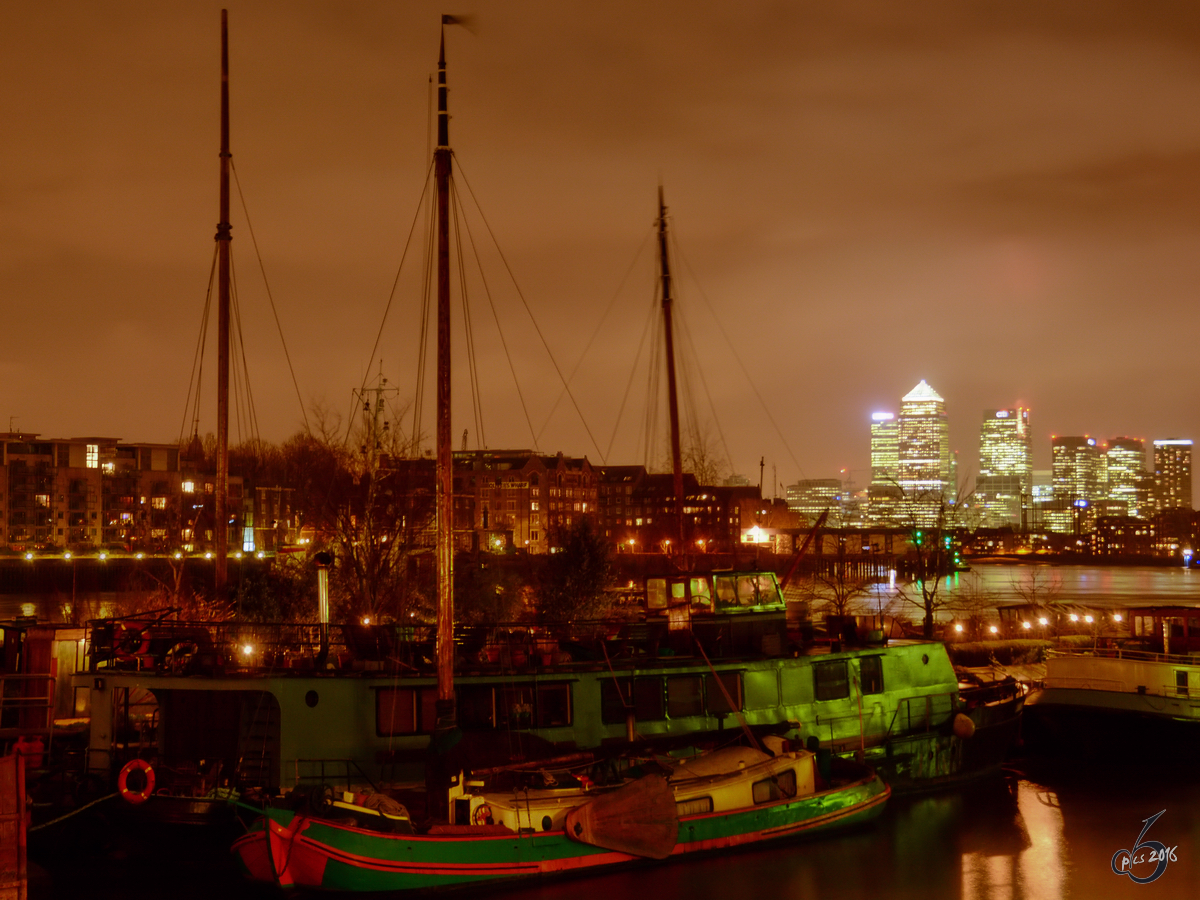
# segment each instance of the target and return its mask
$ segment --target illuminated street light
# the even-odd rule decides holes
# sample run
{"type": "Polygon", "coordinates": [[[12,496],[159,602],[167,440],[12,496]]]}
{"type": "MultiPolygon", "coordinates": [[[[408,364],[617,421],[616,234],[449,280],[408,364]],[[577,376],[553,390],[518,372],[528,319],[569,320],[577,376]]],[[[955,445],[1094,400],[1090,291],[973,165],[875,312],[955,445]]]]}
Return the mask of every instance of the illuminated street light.
{"type": "Polygon", "coordinates": [[[956,623],[954,627],[955,631],[959,633],[963,632],[963,625],[959,623],[956,623]]]}
{"type": "Polygon", "coordinates": [[[1038,621],[1040,625],[1044,626],[1048,625],[1048,619],[1045,617],[1040,617],[1038,621]]]}
{"type": "Polygon", "coordinates": [[[989,632],[993,634],[999,633],[998,632],[999,628],[995,625],[993,625],[989,627],[989,632]]]}
{"type": "Polygon", "coordinates": [[[1079,618],[1077,614],[1072,613],[1072,614],[1068,615],[1071,622],[1078,622],[1079,618]]]}
{"type": "Polygon", "coordinates": [[[1116,613],[1112,616],[1115,622],[1119,622],[1123,621],[1123,617],[1120,613],[1116,613]]]}
{"type": "Polygon", "coordinates": [[[1022,625],[1023,629],[1028,630],[1032,628],[1032,624],[1030,622],[1026,621],[1022,623],[1022,625]]]}
{"type": "Polygon", "coordinates": [[[1093,616],[1089,615],[1085,615],[1087,616],[1084,616],[1084,620],[1086,623],[1091,624],[1094,620],[1093,616]]]}

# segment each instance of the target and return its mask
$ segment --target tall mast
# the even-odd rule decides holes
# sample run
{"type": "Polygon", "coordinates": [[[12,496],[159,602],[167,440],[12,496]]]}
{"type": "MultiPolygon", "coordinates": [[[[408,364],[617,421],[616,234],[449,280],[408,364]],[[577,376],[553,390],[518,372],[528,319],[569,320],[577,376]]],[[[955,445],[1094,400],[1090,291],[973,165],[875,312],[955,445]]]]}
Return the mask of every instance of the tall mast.
{"type": "Polygon", "coordinates": [[[668,379],[668,392],[675,505],[675,518],[679,552],[683,552],[685,546],[683,479],[673,332],[671,285],[666,224],[666,211],[661,184],[658,191],[659,206],[658,230],[666,359],[668,379]]]}
{"type": "Polygon", "coordinates": [[[455,697],[453,683],[453,494],[451,428],[450,331],[449,186],[451,170],[451,152],[448,136],[447,92],[444,45],[444,27],[448,19],[443,16],[438,71],[437,147],[434,154],[437,213],[437,320],[436,512],[437,536],[436,558],[438,599],[437,616],[437,730],[444,732],[456,727],[455,697]]]}
{"type": "Polygon", "coordinates": [[[229,380],[230,254],[231,229],[229,212],[230,184],[228,60],[227,10],[221,10],[221,76],[219,220],[216,236],[218,247],[218,410],[214,537],[216,558],[215,573],[215,590],[218,598],[223,597],[227,581],[227,502],[229,477],[228,466],[229,380]]]}

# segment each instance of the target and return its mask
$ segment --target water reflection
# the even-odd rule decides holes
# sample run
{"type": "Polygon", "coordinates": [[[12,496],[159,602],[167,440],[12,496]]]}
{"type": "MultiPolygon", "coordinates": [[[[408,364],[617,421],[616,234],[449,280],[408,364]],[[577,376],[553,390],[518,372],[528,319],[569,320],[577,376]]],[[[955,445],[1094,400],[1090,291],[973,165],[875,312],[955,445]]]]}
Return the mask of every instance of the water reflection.
{"type": "MultiPolygon", "coordinates": [[[[731,897],[762,896],[799,900],[841,898],[851,900],[1090,900],[1103,897],[1172,900],[1195,896],[1198,882],[1195,858],[1200,852],[1200,784],[1140,775],[1127,764],[1109,770],[1069,771],[1040,781],[1010,777],[965,793],[946,793],[895,801],[875,826],[840,836],[624,872],[562,884],[540,885],[503,894],[533,900],[556,900],[568,889],[574,900],[606,900],[619,895],[696,900],[727,900],[731,897]],[[1177,847],[1177,859],[1153,885],[1139,885],[1110,871],[1112,854],[1135,843],[1143,820],[1166,807],[1167,811],[1148,836],[1177,847]]],[[[1137,874],[1148,874],[1154,867],[1144,864],[1137,874]]]]}

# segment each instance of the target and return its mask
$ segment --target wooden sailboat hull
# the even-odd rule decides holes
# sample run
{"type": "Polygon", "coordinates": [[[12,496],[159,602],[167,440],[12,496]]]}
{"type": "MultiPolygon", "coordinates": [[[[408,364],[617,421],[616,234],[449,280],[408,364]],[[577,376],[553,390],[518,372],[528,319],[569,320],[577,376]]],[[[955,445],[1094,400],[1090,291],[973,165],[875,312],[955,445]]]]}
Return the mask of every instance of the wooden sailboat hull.
{"type": "MultiPolygon", "coordinates": [[[[280,810],[272,810],[232,847],[248,878],[283,886],[349,892],[424,890],[601,870],[645,859],[572,840],[561,830],[533,833],[426,835],[386,834],[280,810]]],[[[873,773],[855,782],[795,800],[785,800],[736,811],[680,817],[677,842],[669,858],[702,852],[718,851],[783,838],[808,836],[869,821],[881,813],[891,790],[873,773]]]]}

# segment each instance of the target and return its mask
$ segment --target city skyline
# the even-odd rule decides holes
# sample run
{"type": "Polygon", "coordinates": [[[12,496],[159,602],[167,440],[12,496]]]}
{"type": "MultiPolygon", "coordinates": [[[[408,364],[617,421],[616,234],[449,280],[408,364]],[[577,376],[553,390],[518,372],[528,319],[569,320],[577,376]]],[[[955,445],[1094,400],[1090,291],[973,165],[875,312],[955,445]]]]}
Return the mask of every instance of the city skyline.
{"type": "MultiPolygon", "coordinates": [[[[617,416],[651,297],[652,260],[617,291],[654,219],[654,188],[661,180],[679,250],[679,308],[708,373],[693,385],[703,421],[709,392],[736,471],[754,477],[760,457],[781,483],[870,467],[864,420],[921,378],[939,387],[964,476],[978,459],[972,423],[985,408],[1032,408],[1035,468],[1048,469],[1050,433],[1167,438],[1200,434],[1200,392],[1189,367],[1200,268],[1200,123],[1177,113],[1200,103],[1192,62],[1200,45],[1200,11],[1177,3],[1142,9],[1103,2],[1075,11],[1022,2],[985,10],[927,1],[898,9],[884,3],[719,6],[481,3],[475,30],[447,34],[455,152],[565,373],[578,368],[578,406],[589,414],[594,440],[577,424],[529,330],[510,333],[531,413],[527,427],[494,332],[481,335],[488,446],[530,446],[587,455],[598,462],[641,462],[636,413],[617,416]],[[755,383],[751,388],[707,311],[711,307],[755,383]]],[[[6,8],[0,69],[13,89],[0,102],[14,140],[6,143],[0,272],[9,344],[0,365],[0,424],[49,435],[119,432],[135,440],[172,442],[180,433],[216,223],[218,10],[230,7],[232,150],[300,386],[297,400],[260,283],[249,228],[235,215],[234,254],[262,437],[278,442],[301,427],[301,404],[317,400],[346,415],[353,390],[380,367],[411,396],[411,301],[400,295],[378,354],[372,349],[427,168],[427,79],[436,57],[438,8],[432,4],[200,3],[184,5],[70,3],[6,8]]],[[[457,386],[456,436],[471,423],[466,383],[457,386]]],[[[211,409],[202,409],[201,431],[213,430],[211,409]]]]}

